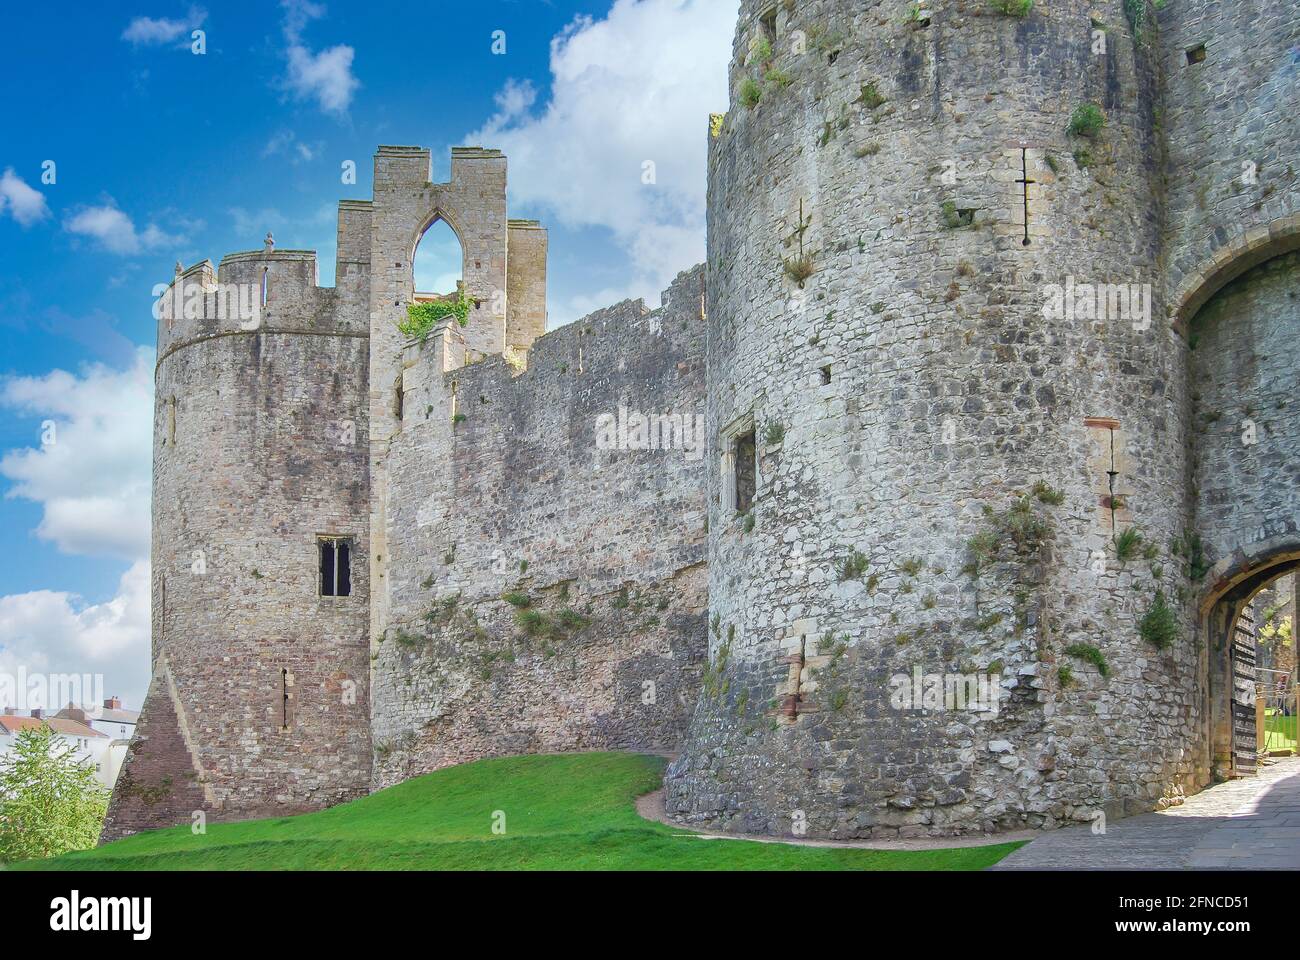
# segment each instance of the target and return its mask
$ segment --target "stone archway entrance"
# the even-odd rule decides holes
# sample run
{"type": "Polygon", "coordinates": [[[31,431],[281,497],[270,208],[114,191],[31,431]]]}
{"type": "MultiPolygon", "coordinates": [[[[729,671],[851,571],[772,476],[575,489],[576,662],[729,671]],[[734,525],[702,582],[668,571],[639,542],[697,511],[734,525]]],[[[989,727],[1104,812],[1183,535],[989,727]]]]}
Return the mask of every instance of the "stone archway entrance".
{"type": "MultiPolygon", "coordinates": [[[[1256,698],[1266,680],[1260,673],[1256,660],[1256,634],[1247,611],[1253,598],[1264,588],[1286,574],[1300,569],[1300,559],[1285,550],[1275,559],[1249,571],[1209,604],[1205,614],[1203,630],[1209,644],[1212,757],[1216,780],[1255,775],[1258,745],[1256,698]]],[[[1294,685],[1294,674],[1289,682],[1294,685]]]]}
{"type": "Polygon", "coordinates": [[[1202,635],[1207,643],[1210,705],[1209,737],[1214,771],[1218,778],[1253,775],[1256,750],[1254,637],[1240,635],[1242,615],[1253,596],[1268,583],[1300,565],[1300,267],[1300,251],[1291,250],[1251,267],[1211,295],[1188,324],[1190,392],[1191,489],[1194,527],[1207,559],[1200,582],[1202,635]]]}

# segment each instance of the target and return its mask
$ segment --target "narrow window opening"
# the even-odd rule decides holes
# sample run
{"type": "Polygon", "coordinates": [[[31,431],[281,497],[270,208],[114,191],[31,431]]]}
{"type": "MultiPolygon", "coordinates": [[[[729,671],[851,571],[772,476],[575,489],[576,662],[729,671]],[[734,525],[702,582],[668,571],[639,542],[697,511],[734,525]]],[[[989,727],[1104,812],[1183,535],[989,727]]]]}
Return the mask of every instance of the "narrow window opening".
{"type": "Polygon", "coordinates": [[[451,385],[451,418],[454,424],[459,414],[458,407],[458,395],[457,382],[453,381],[451,385]]]}
{"type": "Polygon", "coordinates": [[[281,731],[286,732],[290,730],[293,722],[293,698],[292,689],[294,680],[293,675],[285,668],[281,669],[281,731]]]}
{"type": "Polygon", "coordinates": [[[1117,482],[1120,475],[1116,433],[1121,429],[1120,421],[1110,418],[1086,417],[1084,421],[1086,427],[1096,430],[1106,430],[1105,441],[1107,446],[1106,458],[1108,462],[1107,477],[1107,493],[1102,502],[1103,508],[1108,511],[1112,536],[1117,535],[1117,511],[1124,508],[1124,497],[1117,493],[1117,482]]]}
{"type": "Polygon", "coordinates": [[[352,541],[348,538],[330,537],[319,537],[320,595],[328,597],[346,597],[351,595],[351,583],[350,566],[352,541]]]}
{"type": "Polygon", "coordinates": [[[764,37],[769,43],[775,42],[777,31],[777,11],[774,6],[760,15],[759,21],[761,30],[764,37]]]}
{"type": "Polygon", "coordinates": [[[1186,55],[1188,65],[1194,65],[1204,62],[1207,56],[1205,44],[1200,44],[1187,50],[1186,55]]]}
{"type": "MultiPolygon", "coordinates": [[[[1029,209],[1029,186],[1037,182],[1029,178],[1027,167],[1027,148],[1022,148],[1022,176],[1017,182],[1021,184],[1023,189],[1023,209],[1024,231],[1022,246],[1031,246],[1031,241],[1029,229],[1030,214],[1029,209]]],[[[963,215],[966,211],[959,211],[959,215],[963,215]]],[[[971,211],[971,219],[973,220],[973,211],[971,211]]]]}
{"type": "Polygon", "coordinates": [[[261,306],[266,308],[269,298],[269,268],[264,267],[261,279],[261,306]]]}
{"type": "Polygon", "coordinates": [[[176,442],[176,400],[174,396],[167,400],[167,433],[166,444],[170,446],[174,446],[176,442]]]}
{"type": "Polygon", "coordinates": [[[820,368],[820,374],[822,385],[829,385],[832,381],[832,365],[827,365],[820,368]]]}
{"type": "Polygon", "coordinates": [[[738,514],[745,514],[751,509],[756,489],[756,433],[753,427],[737,437],[735,448],[735,505],[738,514]]]}

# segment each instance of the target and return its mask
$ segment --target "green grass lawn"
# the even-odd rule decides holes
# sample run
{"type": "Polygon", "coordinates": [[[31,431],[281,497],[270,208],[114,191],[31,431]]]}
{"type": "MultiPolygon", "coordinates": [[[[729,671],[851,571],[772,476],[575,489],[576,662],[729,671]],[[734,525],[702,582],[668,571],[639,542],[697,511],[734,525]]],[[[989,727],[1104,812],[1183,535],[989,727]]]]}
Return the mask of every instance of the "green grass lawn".
{"type": "Polygon", "coordinates": [[[187,826],[139,834],[100,848],[48,860],[12,865],[14,869],[75,870],[838,870],[974,870],[990,866],[1011,853],[1020,843],[930,851],[880,851],[819,848],[725,840],[706,840],[640,817],[633,806],[636,797],[660,787],[665,761],[657,756],[600,753],[491,759],[445,769],[325,811],[287,818],[223,824],[210,822],[205,836],[195,836],[187,826]],[[505,812],[505,835],[492,833],[494,811],[505,812]]]}
{"type": "Polygon", "coordinates": [[[1269,710],[1265,719],[1266,743],[1266,751],[1289,749],[1294,751],[1297,747],[1297,716],[1284,716],[1277,710],[1269,710]]]}

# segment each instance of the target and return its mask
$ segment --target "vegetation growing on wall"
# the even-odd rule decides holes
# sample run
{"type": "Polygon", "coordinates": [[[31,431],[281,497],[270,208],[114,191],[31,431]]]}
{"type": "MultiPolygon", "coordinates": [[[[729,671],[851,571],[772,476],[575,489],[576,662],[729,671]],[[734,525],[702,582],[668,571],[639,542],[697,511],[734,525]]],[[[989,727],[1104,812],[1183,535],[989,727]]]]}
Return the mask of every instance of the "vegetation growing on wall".
{"type": "Polygon", "coordinates": [[[1067,130],[1068,134],[1092,139],[1097,136],[1106,124],[1106,117],[1101,108],[1095,104],[1088,103],[1077,106],[1073,112],[1067,130]]]}
{"type": "Polygon", "coordinates": [[[1151,20],[1151,10],[1164,8],[1166,0],[1124,0],[1124,11],[1132,30],[1135,42],[1145,45],[1149,40],[1151,31],[1149,27],[1151,20]]]}
{"type": "Polygon", "coordinates": [[[1170,647],[1178,637],[1178,624],[1173,610],[1168,604],[1162,591],[1157,591],[1152,604],[1138,625],[1141,638],[1159,650],[1164,650],[1170,647]]]}
{"type": "Polygon", "coordinates": [[[455,317],[461,327],[468,325],[468,316],[472,303],[462,290],[457,297],[446,299],[415,303],[408,305],[406,319],[398,323],[398,329],[409,338],[424,340],[438,323],[446,317],[455,317]]]}
{"type": "Polygon", "coordinates": [[[991,0],[993,8],[1005,15],[1020,18],[1027,17],[1033,8],[1033,0],[991,0]]]}
{"type": "Polygon", "coordinates": [[[1066,648],[1065,653],[1069,656],[1086,661],[1096,667],[1100,675],[1104,678],[1110,676],[1110,667],[1101,651],[1093,645],[1080,642],[1072,644],[1066,648]]]}

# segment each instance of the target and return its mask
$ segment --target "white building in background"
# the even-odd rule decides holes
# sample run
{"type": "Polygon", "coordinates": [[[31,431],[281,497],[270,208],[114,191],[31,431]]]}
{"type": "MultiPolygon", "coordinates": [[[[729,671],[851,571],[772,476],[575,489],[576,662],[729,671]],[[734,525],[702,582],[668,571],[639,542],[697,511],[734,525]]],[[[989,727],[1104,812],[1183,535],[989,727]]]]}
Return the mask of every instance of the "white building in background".
{"type": "Polygon", "coordinates": [[[103,701],[102,707],[91,709],[70,704],[53,716],[57,719],[69,720],[81,723],[109,739],[106,763],[101,781],[111,788],[119,775],[132,736],[139,718],[139,711],[124,709],[120,698],[114,697],[103,701]]]}
{"type": "MultiPolygon", "coordinates": [[[[67,746],[72,748],[74,758],[81,763],[88,764],[94,768],[97,779],[107,787],[111,787],[116,777],[111,750],[112,739],[81,721],[54,716],[45,716],[42,710],[33,710],[30,716],[20,716],[11,708],[6,708],[0,719],[0,759],[4,758],[15,745],[19,734],[26,730],[38,729],[43,726],[49,726],[67,746]]],[[[116,765],[120,769],[120,759],[116,765]]]]}

